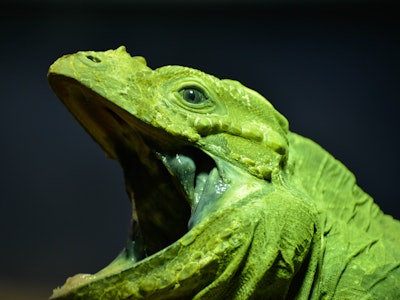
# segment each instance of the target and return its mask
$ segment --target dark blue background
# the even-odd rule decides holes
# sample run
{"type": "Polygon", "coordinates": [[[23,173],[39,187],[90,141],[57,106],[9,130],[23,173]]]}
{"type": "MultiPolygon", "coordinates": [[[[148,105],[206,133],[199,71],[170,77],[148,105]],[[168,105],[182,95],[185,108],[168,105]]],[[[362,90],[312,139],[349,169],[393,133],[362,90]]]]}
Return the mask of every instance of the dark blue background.
{"type": "Polygon", "coordinates": [[[289,1],[284,5],[271,4],[203,5],[150,5],[102,5],[95,3],[51,6],[47,4],[1,5],[1,106],[0,131],[1,135],[0,244],[0,298],[10,297],[43,298],[50,294],[50,289],[63,282],[67,276],[80,272],[95,272],[110,262],[124,245],[129,227],[130,207],[124,189],[122,174],[117,163],[106,159],[101,150],[75,121],[48,87],[46,77],[47,67],[61,55],[82,50],[104,50],[125,45],[131,54],[145,56],[152,69],[169,63],[197,68],[219,77],[236,79],[265,96],[289,119],[292,130],[315,140],[345,164],[356,174],[360,186],[372,196],[385,212],[400,218],[398,187],[400,162],[398,152],[399,72],[400,64],[399,21],[394,7],[384,4],[335,4],[320,6],[317,1],[295,6],[289,1]]]}

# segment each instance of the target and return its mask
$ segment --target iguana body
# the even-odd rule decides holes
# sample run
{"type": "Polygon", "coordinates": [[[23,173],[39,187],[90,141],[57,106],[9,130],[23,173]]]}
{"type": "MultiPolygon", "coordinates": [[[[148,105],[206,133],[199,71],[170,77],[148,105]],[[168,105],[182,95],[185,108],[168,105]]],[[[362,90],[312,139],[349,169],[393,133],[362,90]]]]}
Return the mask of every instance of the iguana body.
{"type": "Polygon", "coordinates": [[[107,52],[82,52],[60,58],[49,68],[49,82],[55,92],[81,124],[111,157],[119,161],[124,171],[127,190],[134,207],[131,239],[126,249],[107,267],[95,275],[81,274],[69,279],[63,287],[55,290],[52,299],[353,299],[400,299],[400,222],[382,213],[372,199],[357,186],[353,174],[314,142],[289,131],[287,121],[259,94],[232,80],[222,80],[190,68],[171,66],[150,70],[142,57],[132,57],[121,47],[107,52]]]}

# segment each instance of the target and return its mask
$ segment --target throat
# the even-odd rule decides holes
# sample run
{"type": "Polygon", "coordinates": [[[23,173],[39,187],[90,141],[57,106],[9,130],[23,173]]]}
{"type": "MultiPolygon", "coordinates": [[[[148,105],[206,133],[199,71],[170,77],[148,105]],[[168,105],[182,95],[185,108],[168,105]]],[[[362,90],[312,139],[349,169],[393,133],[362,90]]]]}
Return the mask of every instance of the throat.
{"type": "Polygon", "coordinates": [[[187,232],[187,223],[191,215],[191,209],[186,200],[186,196],[182,191],[175,188],[175,183],[172,177],[163,164],[152,151],[146,151],[147,156],[136,155],[129,151],[123,151],[127,148],[123,148],[118,153],[118,157],[124,173],[126,188],[130,200],[132,205],[132,221],[131,230],[128,242],[127,253],[132,254],[138,261],[163,249],[177,240],[187,232]],[[131,245],[131,241],[134,241],[134,245],[131,245]]]}

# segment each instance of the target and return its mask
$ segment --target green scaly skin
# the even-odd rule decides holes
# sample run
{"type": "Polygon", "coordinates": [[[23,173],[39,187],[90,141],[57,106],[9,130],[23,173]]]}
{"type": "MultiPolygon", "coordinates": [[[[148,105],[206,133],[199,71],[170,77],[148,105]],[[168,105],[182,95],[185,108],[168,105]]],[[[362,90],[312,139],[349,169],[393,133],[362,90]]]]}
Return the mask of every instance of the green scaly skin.
{"type": "Polygon", "coordinates": [[[79,274],[67,280],[63,287],[55,289],[51,299],[314,299],[400,299],[400,222],[382,213],[372,199],[357,186],[353,174],[314,142],[289,131],[287,120],[262,96],[233,80],[222,80],[193,69],[177,66],[165,66],[152,71],[142,57],[132,57],[122,47],[105,52],[80,52],[60,58],[49,68],[48,79],[53,90],[80,123],[111,158],[118,160],[124,172],[127,191],[133,206],[132,231],[127,246],[111,264],[95,274],[79,274]]]}

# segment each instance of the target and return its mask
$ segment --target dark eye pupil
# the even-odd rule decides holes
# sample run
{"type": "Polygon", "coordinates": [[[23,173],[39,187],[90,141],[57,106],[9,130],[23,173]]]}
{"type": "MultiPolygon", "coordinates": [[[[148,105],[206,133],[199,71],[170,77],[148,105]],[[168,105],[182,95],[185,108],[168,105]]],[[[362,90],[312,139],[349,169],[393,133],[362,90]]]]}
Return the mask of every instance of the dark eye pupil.
{"type": "Polygon", "coordinates": [[[201,103],[203,101],[204,97],[203,93],[198,90],[194,89],[185,89],[183,92],[183,96],[184,100],[190,103],[197,104],[201,103]]]}

